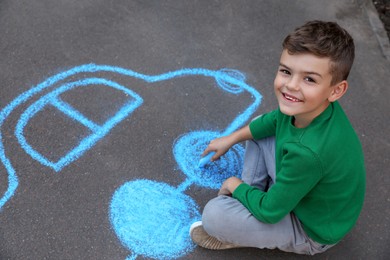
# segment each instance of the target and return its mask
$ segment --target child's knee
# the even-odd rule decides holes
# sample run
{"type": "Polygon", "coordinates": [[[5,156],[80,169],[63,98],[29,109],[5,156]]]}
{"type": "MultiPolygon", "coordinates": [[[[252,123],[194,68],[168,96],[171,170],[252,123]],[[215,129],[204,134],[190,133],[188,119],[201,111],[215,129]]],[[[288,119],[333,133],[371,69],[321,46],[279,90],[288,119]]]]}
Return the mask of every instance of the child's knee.
{"type": "Polygon", "coordinates": [[[225,196],[218,196],[207,203],[203,211],[202,216],[202,223],[204,228],[209,234],[214,233],[213,230],[218,230],[220,225],[222,224],[222,218],[224,214],[226,214],[225,208],[224,204],[225,196]]]}
{"type": "Polygon", "coordinates": [[[218,215],[221,214],[222,207],[220,201],[220,197],[222,196],[219,196],[213,199],[212,199],[206,204],[202,214],[202,222],[214,222],[217,217],[218,219],[218,215]]]}

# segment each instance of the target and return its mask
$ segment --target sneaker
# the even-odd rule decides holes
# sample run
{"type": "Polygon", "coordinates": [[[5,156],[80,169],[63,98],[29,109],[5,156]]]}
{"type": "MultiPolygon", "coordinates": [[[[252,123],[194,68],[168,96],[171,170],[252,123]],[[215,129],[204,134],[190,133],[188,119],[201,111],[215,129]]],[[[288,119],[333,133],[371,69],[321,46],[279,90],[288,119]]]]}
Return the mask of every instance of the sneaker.
{"type": "Polygon", "coordinates": [[[193,223],[190,228],[190,235],[194,243],[204,248],[214,250],[219,250],[235,248],[237,248],[242,247],[234,244],[219,241],[218,239],[214,237],[209,235],[204,229],[201,221],[200,221],[193,223]]]}

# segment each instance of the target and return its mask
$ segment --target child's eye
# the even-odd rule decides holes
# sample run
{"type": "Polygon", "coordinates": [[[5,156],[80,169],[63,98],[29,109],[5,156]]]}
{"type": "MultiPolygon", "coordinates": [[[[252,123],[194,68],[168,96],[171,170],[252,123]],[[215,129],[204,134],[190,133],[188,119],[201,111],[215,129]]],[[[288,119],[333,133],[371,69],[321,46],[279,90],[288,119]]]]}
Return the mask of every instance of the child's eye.
{"type": "Polygon", "coordinates": [[[316,82],[313,78],[309,77],[305,77],[305,79],[304,80],[311,83],[316,83],[316,82]]]}
{"type": "Polygon", "coordinates": [[[284,74],[289,75],[291,74],[288,70],[284,69],[280,69],[279,71],[284,74]]]}

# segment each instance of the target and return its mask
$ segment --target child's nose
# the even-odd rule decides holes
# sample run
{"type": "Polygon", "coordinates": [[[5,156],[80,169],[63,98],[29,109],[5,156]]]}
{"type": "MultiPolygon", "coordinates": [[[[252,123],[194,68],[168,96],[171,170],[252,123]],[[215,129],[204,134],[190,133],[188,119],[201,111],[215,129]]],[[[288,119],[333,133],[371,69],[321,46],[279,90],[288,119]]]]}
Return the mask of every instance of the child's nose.
{"type": "Polygon", "coordinates": [[[298,91],[300,89],[299,84],[299,79],[296,77],[291,77],[286,83],[287,90],[288,89],[292,91],[298,91]]]}

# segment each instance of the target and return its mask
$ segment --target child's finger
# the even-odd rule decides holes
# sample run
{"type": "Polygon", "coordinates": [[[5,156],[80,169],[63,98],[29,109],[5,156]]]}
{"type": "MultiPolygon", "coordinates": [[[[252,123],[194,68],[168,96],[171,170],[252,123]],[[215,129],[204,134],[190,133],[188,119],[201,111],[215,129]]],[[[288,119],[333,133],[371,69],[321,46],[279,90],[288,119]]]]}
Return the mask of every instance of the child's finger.
{"type": "Polygon", "coordinates": [[[215,152],[210,152],[208,155],[201,158],[198,164],[198,167],[202,167],[201,168],[205,166],[205,165],[211,161],[211,157],[213,156],[215,152]]]}
{"type": "Polygon", "coordinates": [[[219,152],[217,152],[211,157],[211,161],[215,161],[219,159],[221,155],[219,152]]]}
{"type": "Polygon", "coordinates": [[[206,149],[205,149],[201,155],[203,157],[210,153],[211,152],[216,150],[213,150],[210,146],[210,144],[209,144],[206,149]]]}
{"type": "Polygon", "coordinates": [[[208,146],[203,152],[201,155],[201,157],[203,157],[207,155],[210,151],[209,149],[208,151],[208,146]]]}

